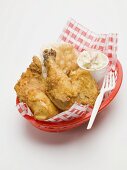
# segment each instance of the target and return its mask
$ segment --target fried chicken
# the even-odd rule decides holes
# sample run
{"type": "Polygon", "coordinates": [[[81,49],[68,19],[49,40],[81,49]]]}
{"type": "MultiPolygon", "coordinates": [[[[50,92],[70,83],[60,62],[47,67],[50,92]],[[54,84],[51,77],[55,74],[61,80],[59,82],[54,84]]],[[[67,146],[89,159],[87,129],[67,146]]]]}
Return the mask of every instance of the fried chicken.
{"type": "Polygon", "coordinates": [[[33,57],[33,61],[27,69],[25,73],[23,73],[20,79],[17,83],[14,88],[20,101],[24,102],[28,105],[31,110],[33,114],[35,119],[40,120],[44,120],[50,118],[59,113],[59,111],[50,100],[45,93],[47,86],[45,80],[42,76],[42,66],[41,62],[38,57],[33,57]]]}
{"type": "Polygon", "coordinates": [[[47,69],[47,81],[48,87],[47,94],[52,101],[56,106],[62,110],[66,110],[72,105],[76,102],[84,104],[87,104],[94,105],[94,103],[98,94],[98,90],[97,85],[95,81],[89,72],[79,69],[76,70],[71,72],[69,76],[66,75],[61,68],[57,65],[55,61],[56,51],[51,49],[52,50],[47,50],[49,49],[45,50],[43,54],[44,58],[44,62],[47,69]]]}
{"type": "Polygon", "coordinates": [[[70,76],[73,85],[73,89],[77,92],[76,98],[73,98],[72,101],[75,102],[80,103],[84,105],[88,104],[92,106],[93,106],[97,97],[99,93],[98,87],[97,84],[90,73],[87,71],[79,68],[79,69],[76,70],[70,73],[69,78],[70,76]]]}
{"type": "Polygon", "coordinates": [[[60,112],[60,110],[67,110],[76,102],[80,104],[88,104],[93,106],[97,97],[99,92],[97,85],[95,81],[89,72],[81,69],[77,67],[76,61],[77,57],[73,47],[69,45],[64,45],[59,46],[56,50],[50,49],[46,49],[43,53],[44,60],[43,70],[47,69],[46,70],[46,78],[43,77],[42,64],[38,57],[33,57],[33,61],[27,69],[25,73],[23,73],[20,79],[17,83],[14,88],[20,101],[27,104],[31,110],[35,119],[40,120],[45,120],[54,116],[60,112]]]}
{"type": "Polygon", "coordinates": [[[63,43],[63,44],[58,45],[60,46],[53,46],[53,48],[56,52],[56,56],[55,60],[57,65],[62,69],[65,74],[69,74],[71,70],[72,71],[73,71],[77,69],[78,67],[76,60],[77,60],[77,52],[71,44],[63,43]]]}
{"type": "Polygon", "coordinates": [[[69,108],[70,106],[71,98],[74,97],[75,97],[75,93],[73,89],[72,90],[72,86],[71,82],[68,77],[59,67],[56,63],[55,60],[56,55],[56,51],[51,49],[52,50],[48,49],[43,52],[44,59],[44,63],[46,67],[47,71],[47,81],[48,87],[47,94],[52,101],[56,106],[62,110],[65,110],[69,108]]]}

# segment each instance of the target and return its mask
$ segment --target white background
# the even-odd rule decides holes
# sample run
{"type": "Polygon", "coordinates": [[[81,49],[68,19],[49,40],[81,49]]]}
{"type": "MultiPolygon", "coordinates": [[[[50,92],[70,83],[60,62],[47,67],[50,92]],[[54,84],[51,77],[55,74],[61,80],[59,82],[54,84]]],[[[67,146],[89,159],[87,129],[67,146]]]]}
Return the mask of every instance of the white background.
{"type": "Polygon", "coordinates": [[[79,169],[94,170],[127,170],[127,92],[126,88],[127,82],[127,73],[126,69],[127,63],[127,7],[126,0],[62,0],[0,0],[0,81],[0,170],[60,170],[75,170],[79,169]],[[75,19],[82,24],[95,32],[100,33],[117,32],[119,33],[118,56],[122,64],[124,72],[124,80],[119,93],[109,107],[100,114],[97,118],[93,128],[88,132],[85,125],[71,131],[62,133],[50,133],[42,132],[35,128],[20,116],[15,106],[15,99],[16,95],[13,89],[14,85],[17,81],[22,73],[30,63],[33,55],[40,53],[40,50],[43,44],[56,41],[66,22],[71,17],[75,19]]]}

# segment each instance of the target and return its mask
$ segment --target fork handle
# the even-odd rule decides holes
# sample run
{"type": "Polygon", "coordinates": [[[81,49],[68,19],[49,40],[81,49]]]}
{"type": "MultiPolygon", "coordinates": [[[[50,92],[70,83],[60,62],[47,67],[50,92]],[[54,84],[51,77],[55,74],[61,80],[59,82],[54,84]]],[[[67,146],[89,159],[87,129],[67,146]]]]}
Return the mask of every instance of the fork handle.
{"type": "Polygon", "coordinates": [[[99,109],[103,99],[104,94],[102,91],[98,96],[97,98],[92,112],[91,115],[87,128],[87,129],[91,129],[91,128],[93,124],[99,109]]]}

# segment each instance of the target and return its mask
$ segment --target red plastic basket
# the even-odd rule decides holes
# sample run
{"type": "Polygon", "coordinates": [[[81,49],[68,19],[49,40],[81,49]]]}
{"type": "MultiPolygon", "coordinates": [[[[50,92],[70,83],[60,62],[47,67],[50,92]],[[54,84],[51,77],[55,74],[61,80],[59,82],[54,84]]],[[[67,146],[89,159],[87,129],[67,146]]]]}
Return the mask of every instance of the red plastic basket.
{"type": "MultiPolygon", "coordinates": [[[[91,113],[87,113],[87,114],[81,116],[81,117],[73,119],[74,120],[59,122],[55,123],[51,122],[38,121],[36,120],[32,117],[28,115],[25,115],[24,117],[37,128],[44,131],[51,132],[60,132],[69,130],[73,128],[77,127],[86,122],[90,119],[91,113]]],[[[122,67],[119,61],[117,60],[116,68],[117,70],[117,80],[116,84],[115,89],[114,88],[110,94],[109,94],[108,98],[103,101],[100,107],[99,112],[103,110],[105,108],[106,108],[116,95],[119,90],[120,87],[122,82],[123,74],[122,67]]],[[[19,102],[18,97],[16,100],[16,104],[20,103],[19,102]]]]}

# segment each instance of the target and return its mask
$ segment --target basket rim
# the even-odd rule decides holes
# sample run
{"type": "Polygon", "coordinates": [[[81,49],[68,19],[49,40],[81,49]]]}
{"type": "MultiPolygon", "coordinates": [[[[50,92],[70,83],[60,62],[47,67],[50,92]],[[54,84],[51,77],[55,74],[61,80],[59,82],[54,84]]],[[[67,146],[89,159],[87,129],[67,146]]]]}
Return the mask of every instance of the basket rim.
{"type": "MultiPolygon", "coordinates": [[[[81,117],[73,119],[73,120],[58,122],[48,122],[35,120],[34,118],[28,115],[23,116],[29,121],[36,127],[40,129],[40,126],[44,126],[44,127],[49,129],[53,129],[57,131],[57,129],[68,128],[70,127],[71,128],[75,127],[76,124],[79,125],[83,123],[88,121],[90,118],[91,114],[90,112],[86,114],[81,116],[81,117]]],[[[109,104],[114,98],[118,92],[120,88],[123,78],[123,72],[121,64],[119,60],[117,58],[116,68],[117,66],[117,71],[118,77],[117,75],[117,80],[116,84],[115,89],[113,89],[108,98],[102,103],[100,108],[99,111],[100,112],[108,106],[109,104]]],[[[19,102],[19,100],[17,96],[16,101],[16,106],[19,102]]]]}

